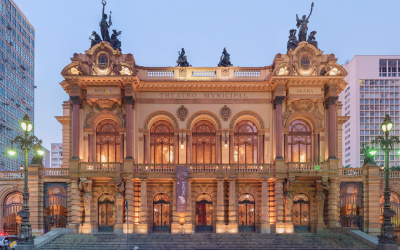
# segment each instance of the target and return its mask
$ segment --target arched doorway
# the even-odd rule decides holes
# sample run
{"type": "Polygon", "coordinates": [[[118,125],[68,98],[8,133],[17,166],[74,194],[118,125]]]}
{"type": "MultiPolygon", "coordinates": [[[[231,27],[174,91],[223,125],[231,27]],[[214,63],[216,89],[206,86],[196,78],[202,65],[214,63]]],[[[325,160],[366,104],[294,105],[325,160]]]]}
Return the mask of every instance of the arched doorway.
{"type": "Polygon", "coordinates": [[[44,215],[45,233],[49,232],[53,228],[65,228],[67,223],[67,201],[66,184],[64,183],[57,184],[51,183],[45,183],[45,194],[44,211],[44,215]]]}
{"type": "Polygon", "coordinates": [[[153,231],[156,232],[170,232],[170,222],[171,218],[170,209],[170,201],[169,197],[165,194],[164,193],[160,193],[155,196],[153,202],[153,231]]]}
{"type": "MultiPolygon", "coordinates": [[[[311,137],[312,133],[311,131],[311,127],[306,121],[302,120],[295,120],[290,123],[289,127],[289,131],[287,145],[287,155],[285,158],[290,162],[312,162],[311,149],[311,137]]],[[[316,154],[319,152],[315,152],[316,154]]]]}
{"type": "Polygon", "coordinates": [[[238,205],[239,209],[238,214],[239,227],[239,231],[244,232],[250,232],[255,231],[255,200],[254,198],[251,194],[247,193],[246,194],[242,194],[239,199],[238,205]]]}
{"type": "Polygon", "coordinates": [[[114,210],[114,197],[110,194],[104,194],[102,195],[101,195],[98,201],[98,226],[99,224],[98,230],[101,232],[113,232],[114,226],[115,217],[114,210]]]}
{"type": "Polygon", "coordinates": [[[293,219],[294,231],[298,232],[305,231],[310,231],[310,202],[308,197],[304,194],[298,194],[294,197],[293,204],[293,219]]]}
{"type": "Polygon", "coordinates": [[[118,162],[120,158],[120,149],[119,144],[124,142],[120,142],[119,129],[118,123],[110,119],[106,119],[101,121],[97,126],[96,133],[96,156],[97,162],[118,162]]]}
{"type": "Polygon", "coordinates": [[[13,235],[19,235],[19,229],[20,225],[22,222],[22,218],[17,214],[22,208],[23,202],[23,198],[21,193],[19,192],[12,192],[5,197],[3,208],[3,224],[4,234],[13,235]]]}
{"type": "Polygon", "coordinates": [[[196,200],[196,231],[212,231],[212,199],[210,195],[203,193],[198,196],[196,200]]]}
{"type": "Polygon", "coordinates": [[[340,221],[342,227],[357,227],[361,228],[361,221],[360,211],[362,207],[362,194],[361,183],[342,183],[340,190],[340,221]]]}
{"type": "Polygon", "coordinates": [[[258,133],[257,128],[253,122],[246,120],[244,120],[237,123],[234,130],[234,155],[233,159],[235,164],[258,164],[258,133]]]}
{"type": "Polygon", "coordinates": [[[210,121],[202,120],[195,123],[192,130],[192,164],[215,164],[216,160],[216,147],[215,149],[216,141],[216,131],[214,125],[210,121]]]}
{"type": "MultiPolygon", "coordinates": [[[[391,221],[396,232],[396,236],[400,234],[400,199],[399,195],[393,192],[391,192],[390,197],[390,208],[395,211],[395,215],[391,218],[391,221]]],[[[380,223],[383,223],[383,218],[384,200],[384,196],[382,195],[380,199],[380,223]]]]}
{"type": "Polygon", "coordinates": [[[161,120],[155,122],[152,126],[150,132],[150,160],[152,164],[173,164],[174,156],[173,157],[174,148],[173,150],[174,144],[174,129],[172,125],[167,121],[161,120]]]}

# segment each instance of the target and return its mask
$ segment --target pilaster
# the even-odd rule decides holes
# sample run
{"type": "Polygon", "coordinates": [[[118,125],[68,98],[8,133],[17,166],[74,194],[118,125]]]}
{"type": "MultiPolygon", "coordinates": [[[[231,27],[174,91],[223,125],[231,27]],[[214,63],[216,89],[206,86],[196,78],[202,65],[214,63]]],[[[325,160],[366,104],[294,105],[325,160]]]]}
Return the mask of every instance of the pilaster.
{"type": "Polygon", "coordinates": [[[269,213],[268,204],[268,180],[266,179],[262,179],[261,188],[261,233],[270,233],[269,213]]]}
{"type": "Polygon", "coordinates": [[[123,232],[124,234],[129,233],[133,233],[133,231],[134,225],[133,227],[134,220],[133,222],[134,214],[134,193],[133,195],[134,189],[134,181],[131,179],[126,179],[125,182],[126,187],[125,188],[125,201],[128,201],[128,207],[127,211],[125,208],[125,222],[123,226],[123,232]]]}

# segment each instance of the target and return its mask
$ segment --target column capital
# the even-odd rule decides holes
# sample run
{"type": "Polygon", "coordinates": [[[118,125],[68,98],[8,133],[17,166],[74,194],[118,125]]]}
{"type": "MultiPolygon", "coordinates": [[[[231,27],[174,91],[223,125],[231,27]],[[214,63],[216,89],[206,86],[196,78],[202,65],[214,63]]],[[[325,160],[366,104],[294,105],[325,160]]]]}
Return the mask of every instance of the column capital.
{"type": "Polygon", "coordinates": [[[83,99],[78,96],[70,96],[70,100],[72,101],[73,105],[80,105],[80,104],[82,100],[83,99]]]}
{"type": "Polygon", "coordinates": [[[337,100],[338,100],[338,96],[330,96],[326,98],[324,103],[325,109],[328,109],[329,105],[335,105],[337,100]]]}
{"type": "Polygon", "coordinates": [[[130,105],[134,105],[135,103],[134,97],[132,96],[124,96],[124,97],[126,104],[130,105]]]}
{"type": "Polygon", "coordinates": [[[276,108],[276,105],[282,105],[284,100],[285,100],[286,97],[284,96],[276,96],[273,101],[274,109],[276,108]]]}

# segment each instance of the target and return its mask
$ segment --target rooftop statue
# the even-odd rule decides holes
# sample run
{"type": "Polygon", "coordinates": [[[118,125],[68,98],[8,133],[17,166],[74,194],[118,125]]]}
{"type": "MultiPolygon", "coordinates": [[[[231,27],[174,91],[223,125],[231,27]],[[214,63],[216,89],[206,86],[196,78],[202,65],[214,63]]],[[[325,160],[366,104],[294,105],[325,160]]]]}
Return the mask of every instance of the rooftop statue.
{"type": "Polygon", "coordinates": [[[315,39],[315,35],[318,33],[316,31],[312,31],[309,36],[307,42],[313,45],[317,48],[318,48],[318,43],[315,39]]]}
{"type": "Polygon", "coordinates": [[[114,28],[112,36],[111,37],[110,42],[111,40],[111,45],[115,50],[119,49],[121,52],[121,41],[117,38],[121,33],[121,31],[119,31],[117,32],[114,28]]]}
{"type": "Polygon", "coordinates": [[[104,12],[105,8],[106,3],[107,4],[105,0],[102,0],[103,8],[102,14],[102,18],[99,25],[101,30],[102,40],[105,41],[110,42],[109,30],[108,30],[111,25],[112,25],[111,16],[111,10],[110,13],[109,20],[107,23],[107,16],[104,12]]]}
{"type": "Polygon", "coordinates": [[[102,41],[99,35],[94,31],[93,30],[91,37],[90,35],[89,40],[91,40],[91,47],[92,47],[97,44],[101,42],[102,41]],[[91,38],[94,37],[94,39],[91,38]]]}
{"type": "Polygon", "coordinates": [[[220,60],[219,65],[218,63],[218,67],[223,67],[232,66],[231,62],[230,61],[230,54],[226,52],[226,47],[224,47],[220,60]]]}
{"type": "Polygon", "coordinates": [[[308,27],[307,25],[309,21],[308,21],[311,15],[313,8],[314,4],[312,1],[311,10],[309,15],[306,19],[306,15],[303,15],[302,19],[299,19],[297,13],[296,16],[297,23],[296,25],[298,29],[300,26],[299,35],[299,42],[306,41],[307,39],[307,35],[308,27]]]}
{"type": "Polygon", "coordinates": [[[298,41],[296,37],[296,31],[297,33],[296,29],[291,29],[290,32],[289,40],[287,44],[287,50],[289,51],[290,49],[295,50],[298,45],[299,42],[298,41]]]}
{"type": "Polygon", "coordinates": [[[187,57],[185,55],[185,51],[183,47],[181,50],[181,52],[178,51],[179,56],[177,61],[176,61],[178,65],[176,66],[184,67],[188,67],[190,66],[187,60],[187,57]]]}

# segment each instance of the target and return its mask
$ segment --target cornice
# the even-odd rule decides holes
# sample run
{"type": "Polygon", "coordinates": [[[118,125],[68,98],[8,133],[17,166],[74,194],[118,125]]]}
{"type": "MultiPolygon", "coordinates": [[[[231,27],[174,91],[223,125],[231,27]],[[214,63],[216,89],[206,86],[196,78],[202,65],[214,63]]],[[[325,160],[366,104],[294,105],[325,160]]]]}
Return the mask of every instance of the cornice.
{"type": "Polygon", "coordinates": [[[70,122],[70,117],[68,116],[55,116],[56,120],[62,124],[69,124],[70,122]]]}

